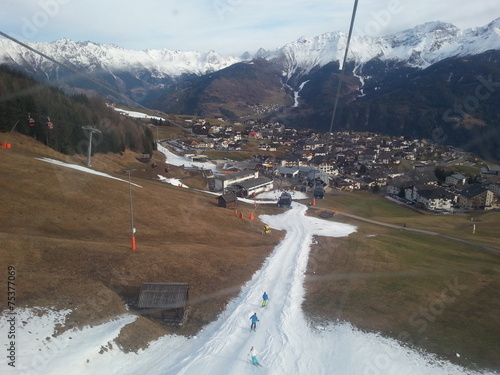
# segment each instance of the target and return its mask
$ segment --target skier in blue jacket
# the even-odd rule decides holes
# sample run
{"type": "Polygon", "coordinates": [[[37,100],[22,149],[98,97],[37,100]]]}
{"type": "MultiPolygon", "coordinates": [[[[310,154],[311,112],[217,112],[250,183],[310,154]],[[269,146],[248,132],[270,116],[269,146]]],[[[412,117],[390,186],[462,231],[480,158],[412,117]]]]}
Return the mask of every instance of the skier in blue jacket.
{"type": "Polygon", "coordinates": [[[256,313],[255,313],[250,317],[251,323],[252,321],[251,326],[251,330],[255,331],[256,329],[256,322],[260,321],[259,320],[256,313]]]}
{"type": "Polygon", "coordinates": [[[268,302],[269,298],[269,297],[265,291],[262,297],[263,301],[262,302],[262,307],[266,306],[268,302]]]}

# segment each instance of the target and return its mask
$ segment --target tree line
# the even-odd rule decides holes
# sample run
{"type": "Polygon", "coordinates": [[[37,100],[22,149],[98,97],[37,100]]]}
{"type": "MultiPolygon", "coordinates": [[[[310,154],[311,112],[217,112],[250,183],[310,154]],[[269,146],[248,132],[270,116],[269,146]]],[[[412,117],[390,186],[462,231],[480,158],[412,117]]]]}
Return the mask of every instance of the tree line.
{"type": "Polygon", "coordinates": [[[38,82],[21,72],[4,65],[0,65],[0,132],[16,131],[29,136],[61,153],[70,155],[77,153],[85,154],[87,150],[81,145],[86,145],[89,133],[81,127],[90,126],[94,127],[102,132],[94,137],[92,151],[105,153],[109,152],[116,153],[123,152],[127,148],[137,152],[146,153],[152,153],[154,141],[152,131],[139,120],[126,117],[109,107],[102,96],[96,96],[90,97],[83,94],[68,95],[58,88],[38,82]]]}

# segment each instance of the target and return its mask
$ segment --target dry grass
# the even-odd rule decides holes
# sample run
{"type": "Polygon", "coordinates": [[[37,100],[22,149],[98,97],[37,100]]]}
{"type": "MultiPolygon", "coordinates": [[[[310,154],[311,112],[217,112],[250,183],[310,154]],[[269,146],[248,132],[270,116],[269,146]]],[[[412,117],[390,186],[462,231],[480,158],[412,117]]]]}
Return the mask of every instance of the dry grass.
{"type": "MultiPolygon", "coordinates": [[[[312,320],[332,320],[332,318],[348,321],[364,330],[378,332],[398,339],[407,345],[422,348],[464,366],[476,366],[500,369],[499,350],[500,324],[498,291],[500,287],[500,258],[498,254],[482,250],[476,247],[444,238],[368,224],[341,216],[336,216],[333,220],[346,222],[358,226],[358,231],[347,238],[317,238],[318,243],[311,252],[306,286],[308,293],[303,307],[312,320]],[[455,353],[461,353],[459,359],[455,353]]],[[[463,217],[442,216],[438,227],[434,216],[408,215],[409,210],[391,206],[384,212],[385,202],[376,197],[360,199],[361,193],[351,206],[345,204],[344,209],[352,208],[386,222],[398,223],[414,218],[413,226],[419,223],[427,229],[438,231],[444,228],[452,233],[467,219],[463,217]],[[430,218],[426,226],[422,218],[430,218]],[[364,201],[365,208],[357,202],[364,201]]],[[[337,208],[347,199],[351,200],[356,194],[332,197],[337,208]]],[[[490,230],[483,240],[487,243],[493,243],[498,231],[490,230]]],[[[322,201],[319,205],[332,206],[332,202],[322,201]]],[[[490,223],[499,219],[491,212],[490,223]]],[[[319,213],[310,209],[312,215],[319,213]]]]}
{"type": "MultiPolygon", "coordinates": [[[[10,149],[1,149],[0,160],[2,167],[0,206],[2,216],[0,262],[1,270],[12,264],[17,268],[16,306],[39,306],[73,309],[65,328],[100,323],[126,311],[124,302],[136,298],[142,282],[188,282],[191,286],[190,293],[192,308],[189,323],[180,328],[164,327],[156,332],[159,337],[166,331],[174,331],[181,334],[192,334],[216,317],[225,301],[236,295],[241,287],[259,267],[278,241],[280,234],[275,230],[269,237],[261,234],[262,222],[237,218],[232,210],[216,207],[216,196],[193,191],[152,180],[158,173],[166,176],[162,164],[153,171],[150,165],[138,162],[134,154],[127,152],[122,155],[95,155],[92,159],[93,168],[127,180],[125,169],[135,168],[131,180],[142,187],[132,187],[137,246],[137,251],[131,251],[129,188],[127,183],[89,174],[37,160],[34,157],[48,157],[84,166],[86,158],[60,155],[27,137],[17,134],[2,134],[14,146],[10,149]]],[[[146,344],[151,338],[151,330],[141,330],[142,321],[127,328],[127,332],[137,329],[135,340],[146,344]]],[[[199,179],[178,168],[173,168],[168,176],[199,183],[199,179]]],[[[137,342],[124,340],[121,344],[130,350],[137,348],[137,342]]],[[[155,154],[155,162],[162,163],[161,156],[155,154]]],[[[247,218],[253,207],[248,207],[245,213],[247,218]]],[[[6,301],[2,300],[1,309],[6,308],[6,301]]]]}
{"type": "Polygon", "coordinates": [[[500,212],[475,211],[462,215],[435,215],[428,212],[420,213],[408,207],[396,204],[380,196],[364,191],[350,193],[336,193],[336,195],[330,195],[324,200],[317,201],[318,207],[333,209],[337,208],[362,217],[391,224],[400,225],[406,223],[408,227],[433,231],[497,248],[500,241],[500,232],[496,229],[500,227],[500,212]],[[473,232],[473,224],[476,224],[475,232],[473,232]]]}
{"type": "MultiPolygon", "coordinates": [[[[47,157],[82,165],[87,161],[83,156],[63,156],[19,134],[0,134],[0,138],[13,144],[13,149],[0,149],[0,162],[2,166],[0,208],[2,217],[0,259],[0,270],[11,264],[17,268],[16,302],[18,306],[44,306],[73,309],[64,329],[103,322],[126,311],[124,303],[134,301],[143,282],[187,282],[191,284],[190,293],[192,308],[188,324],[181,327],[170,327],[142,318],[124,328],[116,342],[124,351],[135,351],[167,332],[192,335],[218,315],[224,303],[239,292],[240,288],[260,266],[282,236],[277,230],[267,237],[261,234],[262,222],[236,218],[233,211],[216,207],[216,196],[168,185],[155,180],[157,174],[178,178],[190,186],[203,188],[204,181],[193,173],[175,167],[166,175],[163,155],[155,153],[156,170],[135,160],[136,155],[128,151],[121,155],[95,155],[92,159],[93,167],[120,178],[127,178],[124,170],[133,168],[132,180],[143,187],[133,187],[135,226],[137,230],[137,252],[130,249],[129,187],[127,183],[88,174],[36,160],[35,157],[47,157]]],[[[398,338],[402,332],[408,332],[411,338],[402,341],[422,347],[465,365],[475,364],[500,368],[498,355],[500,266],[497,255],[444,239],[371,225],[337,215],[333,220],[358,225],[358,231],[347,238],[319,238],[310,256],[305,311],[314,320],[349,320],[362,329],[379,332],[398,338]],[[428,309],[450,281],[456,281],[463,287],[455,301],[445,304],[442,312],[418,324],[409,317],[422,320],[422,309],[428,309]]],[[[443,217],[423,216],[369,194],[343,194],[337,193],[317,202],[319,207],[342,209],[371,219],[452,233],[468,238],[469,217],[443,217]]],[[[475,217],[484,229],[481,239],[473,238],[486,244],[497,243],[498,213],[475,217]]],[[[260,206],[255,214],[281,212],[279,208],[260,206]]],[[[247,217],[254,207],[240,207],[247,217]]],[[[2,299],[0,308],[7,307],[2,299]]]]}

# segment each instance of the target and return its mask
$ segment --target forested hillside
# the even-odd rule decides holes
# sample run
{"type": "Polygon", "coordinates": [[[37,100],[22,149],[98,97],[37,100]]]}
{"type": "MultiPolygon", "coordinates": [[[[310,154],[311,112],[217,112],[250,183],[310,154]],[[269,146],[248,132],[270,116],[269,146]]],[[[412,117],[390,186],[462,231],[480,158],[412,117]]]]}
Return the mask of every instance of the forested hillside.
{"type": "Polygon", "coordinates": [[[93,126],[102,132],[93,135],[92,152],[121,152],[128,148],[138,152],[151,153],[153,146],[153,137],[151,131],[139,121],[121,115],[107,106],[104,100],[98,96],[90,98],[82,94],[69,96],[58,89],[38,82],[21,73],[1,64],[0,69],[0,132],[15,131],[30,136],[56,150],[65,154],[86,153],[87,149],[89,133],[81,128],[85,126],[93,126]]]}

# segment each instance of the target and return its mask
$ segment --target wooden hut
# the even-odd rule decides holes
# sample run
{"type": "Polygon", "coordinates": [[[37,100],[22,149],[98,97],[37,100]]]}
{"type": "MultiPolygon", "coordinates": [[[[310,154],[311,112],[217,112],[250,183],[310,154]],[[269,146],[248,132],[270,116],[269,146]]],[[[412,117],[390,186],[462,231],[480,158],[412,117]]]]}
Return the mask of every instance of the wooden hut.
{"type": "Polygon", "coordinates": [[[235,193],[227,193],[229,194],[225,194],[218,197],[218,205],[219,207],[230,208],[236,208],[237,206],[237,197],[235,193]]]}
{"type": "Polygon", "coordinates": [[[167,323],[181,325],[187,320],[188,306],[188,298],[189,284],[185,283],[144,283],[139,294],[138,308],[142,310],[143,315],[162,320],[167,323]]]}

